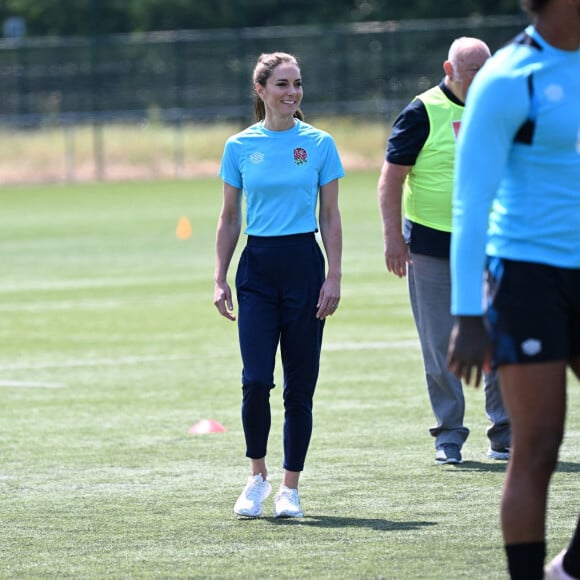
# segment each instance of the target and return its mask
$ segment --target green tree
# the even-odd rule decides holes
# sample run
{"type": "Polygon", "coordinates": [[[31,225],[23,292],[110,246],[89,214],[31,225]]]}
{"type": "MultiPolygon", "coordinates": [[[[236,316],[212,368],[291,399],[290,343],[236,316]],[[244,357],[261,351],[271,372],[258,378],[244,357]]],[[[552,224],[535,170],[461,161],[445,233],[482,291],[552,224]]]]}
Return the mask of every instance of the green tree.
{"type": "Polygon", "coordinates": [[[172,30],[218,28],[229,28],[238,26],[240,16],[237,4],[240,0],[209,0],[201,2],[193,2],[189,0],[127,0],[126,5],[132,31],[142,32],[160,30],[172,30]]]}
{"type": "Polygon", "coordinates": [[[0,21],[10,16],[19,16],[25,18],[28,35],[33,36],[46,36],[57,35],[61,36],[84,35],[96,33],[129,32],[132,26],[127,9],[127,3],[123,0],[41,0],[0,0],[0,21]]]}
{"type": "Polygon", "coordinates": [[[140,32],[164,30],[222,28],[281,25],[324,24],[418,18],[464,17],[476,14],[517,14],[521,12],[518,0],[438,0],[405,0],[315,0],[59,0],[0,0],[0,23],[10,16],[19,16],[25,19],[29,36],[58,35],[62,36],[140,32]]]}

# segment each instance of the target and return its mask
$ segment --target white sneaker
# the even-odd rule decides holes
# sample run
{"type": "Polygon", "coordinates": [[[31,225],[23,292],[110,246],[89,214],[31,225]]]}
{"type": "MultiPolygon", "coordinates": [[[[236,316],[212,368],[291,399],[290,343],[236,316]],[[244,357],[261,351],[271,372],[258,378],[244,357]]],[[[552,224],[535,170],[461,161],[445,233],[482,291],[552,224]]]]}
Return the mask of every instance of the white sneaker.
{"type": "Polygon", "coordinates": [[[510,453],[511,449],[508,447],[496,449],[492,447],[488,448],[487,457],[494,460],[508,461],[510,457],[510,453]]]}
{"type": "Polygon", "coordinates": [[[234,508],[234,512],[239,516],[252,517],[259,517],[262,513],[262,503],[271,494],[271,485],[268,479],[264,480],[261,473],[253,476],[249,476],[246,486],[236,501],[234,508]]]}
{"type": "Polygon", "coordinates": [[[275,518],[292,517],[303,517],[303,513],[301,507],[297,489],[292,489],[282,485],[279,490],[274,499],[275,509],[275,518]]]}
{"type": "Polygon", "coordinates": [[[563,560],[566,550],[564,549],[545,567],[544,574],[544,580],[575,580],[575,578],[567,573],[565,571],[563,567],[563,560]]]}

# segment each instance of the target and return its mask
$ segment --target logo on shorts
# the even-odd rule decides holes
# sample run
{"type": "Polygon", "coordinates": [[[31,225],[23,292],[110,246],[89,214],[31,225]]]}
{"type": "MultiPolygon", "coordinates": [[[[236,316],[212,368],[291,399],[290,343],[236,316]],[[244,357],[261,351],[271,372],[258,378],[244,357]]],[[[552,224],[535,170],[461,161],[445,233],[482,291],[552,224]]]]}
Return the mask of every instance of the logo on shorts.
{"type": "Polygon", "coordinates": [[[538,339],[530,338],[521,343],[521,348],[524,354],[528,356],[534,356],[540,353],[542,349],[542,342],[538,339]]]}

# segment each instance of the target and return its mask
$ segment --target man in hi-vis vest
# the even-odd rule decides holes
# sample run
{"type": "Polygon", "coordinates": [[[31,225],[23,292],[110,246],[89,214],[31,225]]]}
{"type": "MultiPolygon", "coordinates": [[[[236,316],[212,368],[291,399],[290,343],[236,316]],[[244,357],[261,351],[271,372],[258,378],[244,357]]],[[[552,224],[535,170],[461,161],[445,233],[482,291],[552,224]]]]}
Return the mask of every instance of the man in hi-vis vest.
{"type": "MultiPolygon", "coordinates": [[[[475,75],[491,55],[488,46],[479,39],[463,37],[452,42],[447,59],[443,65],[445,76],[441,83],[419,95],[395,119],[378,185],[379,206],[382,218],[386,269],[399,277],[407,275],[411,306],[420,341],[430,402],[437,424],[429,430],[435,441],[437,463],[462,463],[462,447],[470,432],[464,424],[465,401],[461,381],[448,370],[446,360],[450,335],[454,320],[450,311],[451,282],[449,261],[452,217],[452,199],[456,138],[459,130],[466,94],[475,75]]],[[[488,458],[508,460],[511,434],[509,422],[495,375],[486,376],[485,397],[486,413],[492,425],[486,430],[490,443],[488,458]]]]}

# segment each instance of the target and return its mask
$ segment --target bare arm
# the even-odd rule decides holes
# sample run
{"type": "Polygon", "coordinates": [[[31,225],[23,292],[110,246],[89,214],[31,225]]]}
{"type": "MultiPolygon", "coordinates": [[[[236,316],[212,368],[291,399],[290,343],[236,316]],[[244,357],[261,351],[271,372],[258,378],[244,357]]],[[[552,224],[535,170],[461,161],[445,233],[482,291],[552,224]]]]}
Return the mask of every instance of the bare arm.
{"type": "Polygon", "coordinates": [[[404,240],[402,232],[402,208],[403,184],[412,166],[397,165],[384,161],[378,183],[378,198],[383,227],[385,262],[388,271],[400,277],[405,277],[407,264],[410,260],[408,248],[404,240]]]}
{"type": "Polygon", "coordinates": [[[338,204],[338,179],[336,179],[321,187],[320,194],[319,225],[328,265],[328,270],[326,278],[321,288],[318,303],[316,316],[321,319],[333,314],[340,300],[342,248],[342,230],[341,217],[338,204]]]}
{"type": "Polygon", "coordinates": [[[241,232],[241,190],[234,187],[224,182],[223,189],[223,203],[218,222],[216,234],[216,245],[214,285],[214,304],[222,316],[232,320],[237,318],[232,314],[233,308],[233,302],[231,289],[227,281],[227,272],[241,232]]]}

